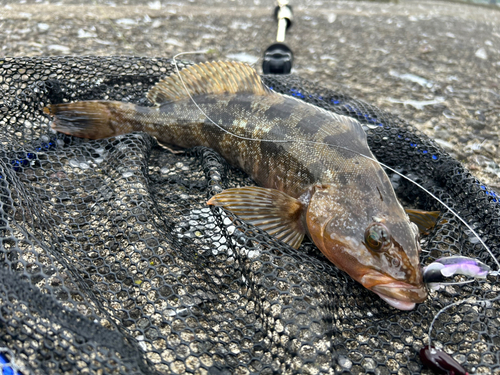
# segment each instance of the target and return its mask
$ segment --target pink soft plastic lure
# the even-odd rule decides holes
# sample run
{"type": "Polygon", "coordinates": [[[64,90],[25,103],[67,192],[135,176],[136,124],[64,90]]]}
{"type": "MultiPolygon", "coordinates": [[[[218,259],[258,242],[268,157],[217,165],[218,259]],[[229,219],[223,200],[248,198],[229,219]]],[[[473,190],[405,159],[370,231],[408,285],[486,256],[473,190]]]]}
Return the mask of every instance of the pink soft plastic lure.
{"type": "Polygon", "coordinates": [[[478,279],[485,279],[488,275],[496,276],[500,273],[497,271],[492,271],[490,266],[476,259],[463,256],[450,256],[438,259],[423,269],[423,278],[429,289],[434,290],[438,290],[447,285],[455,285],[472,282],[473,280],[466,281],[458,283],[451,282],[447,282],[447,279],[457,275],[469,276],[478,279]]]}

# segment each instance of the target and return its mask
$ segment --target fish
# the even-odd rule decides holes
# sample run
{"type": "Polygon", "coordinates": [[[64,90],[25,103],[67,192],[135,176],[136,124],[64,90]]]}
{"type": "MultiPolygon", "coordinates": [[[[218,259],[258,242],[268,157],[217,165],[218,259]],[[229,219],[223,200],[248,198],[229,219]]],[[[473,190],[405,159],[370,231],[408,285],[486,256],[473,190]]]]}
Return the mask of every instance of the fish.
{"type": "Polygon", "coordinates": [[[203,63],[187,67],[159,81],[146,95],[152,106],[142,106],[125,102],[97,100],[51,104],[43,109],[51,118],[51,127],[61,133],[91,139],[102,139],[136,131],[151,134],[165,147],[186,148],[201,146],[212,148],[230,163],[246,172],[258,185],[227,189],[212,197],[207,204],[226,208],[248,223],[258,227],[294,248],[298,248],[307,235],[327,259],[366,288],[379,296],[391,306],[401,310],[411,310],[428,297],[419,260],[419,231],[398,200],[388,177],[376,160],[368,145],[365,131],[357,120],[330,112],[292,97],[277,93],[266,87],[255,70],[244,63],[218,61],[203,63]]]}

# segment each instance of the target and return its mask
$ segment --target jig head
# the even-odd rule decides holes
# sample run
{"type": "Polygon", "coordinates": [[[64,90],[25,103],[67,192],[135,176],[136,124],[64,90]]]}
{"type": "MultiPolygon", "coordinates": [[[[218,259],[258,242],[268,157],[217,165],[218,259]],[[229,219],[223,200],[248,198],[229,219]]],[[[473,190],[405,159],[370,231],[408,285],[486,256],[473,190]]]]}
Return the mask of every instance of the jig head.
{"type": "Polygon", "coordinates": [[[449,355],[441,350],[436,348],[432,346],[426,345],[421,349],[419,354],[421,359],[422,363],[430,369],[439,374],[456,375],[469,375],[463,367],[454,359],[449,355]]]}

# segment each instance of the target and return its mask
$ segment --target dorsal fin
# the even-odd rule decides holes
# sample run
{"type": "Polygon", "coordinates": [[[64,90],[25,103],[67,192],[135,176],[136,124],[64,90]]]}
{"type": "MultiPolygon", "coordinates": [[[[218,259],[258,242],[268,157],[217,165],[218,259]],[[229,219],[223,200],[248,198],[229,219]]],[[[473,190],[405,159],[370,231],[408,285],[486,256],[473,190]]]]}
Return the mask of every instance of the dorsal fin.
{"type": "Polygon", "coordinates": [[[256,71],[247,64],[236,62],[218,62],[203,63],[187,67],[180,71],[179,74],[174,74],[165,78],[159,82],[148,92],[147,97],[150,101],[158,105],[164,103],[189,98],[186,88],[191,96],[204,94],[241,93],[252,93],[256,95],[270,95],[271,91],[265,87],[256,71]]]}

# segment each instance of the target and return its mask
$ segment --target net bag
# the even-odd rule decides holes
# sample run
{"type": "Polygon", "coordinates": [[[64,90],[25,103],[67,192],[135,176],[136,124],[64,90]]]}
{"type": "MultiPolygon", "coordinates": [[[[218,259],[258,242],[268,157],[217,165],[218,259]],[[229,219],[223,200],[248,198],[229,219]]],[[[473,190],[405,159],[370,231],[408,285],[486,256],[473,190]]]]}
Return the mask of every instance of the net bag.
{"type": "MultiPolygon", "coordinates": [[[[433,325],[432,341],[473,373],[500,373],[498,302],[484,302],[498,295],[498,279],[491,277],[483,281],[432,292],[426,302],[409,312],[395,310],[328,262],[312,243],[306,242],[296,251],[219,208],[207,207],[206,199],[226,188],[254,183],[242,172],[231,167],[210,149],[197,148],[176,154],[159,147],[155,139],[141,132],[92,142],[52,132],[43,109],[47,104],[93,99],[126,101],[149,106],[145,93],[161,78],[174,72],[171,60],[127,57],[53,57],[49,58],[5,58],[0,61],[0,367],[4,373],[41,374],[276,374],[280,373],[425,374],[417,352],[427,342],[429,325],[437,311],[453,302],[473,296],[478,303],[464,303],[444,311],[433,325]]],[[[498,258],[500,242],[500,209],[497,195],[433,142],[407,122],[370,105],[295,76],[263,76],[264,83],[278,92],[290,95],[336,113],[354,117],[368,128],[368,142],[377,159],[418,182],[459,213],[479,234],[498,258]]],[[[387,171],[400,200],[407,207],[443,211],[439,225],[421,239],[423,266],[442,256],[457,254],[473,257],[493,266],[491,258],[475,237],[434,199],[409,182],[387,171]]]]}

